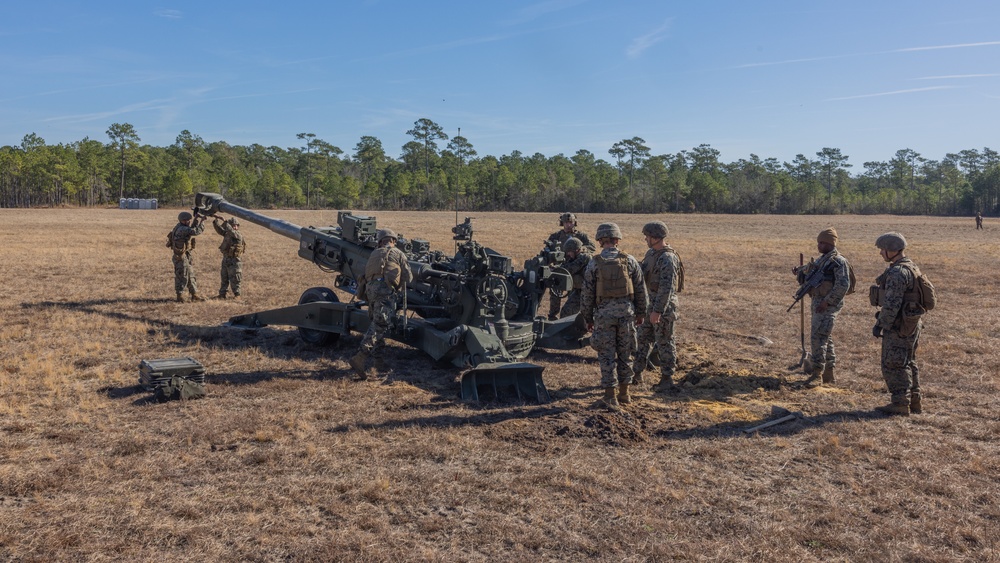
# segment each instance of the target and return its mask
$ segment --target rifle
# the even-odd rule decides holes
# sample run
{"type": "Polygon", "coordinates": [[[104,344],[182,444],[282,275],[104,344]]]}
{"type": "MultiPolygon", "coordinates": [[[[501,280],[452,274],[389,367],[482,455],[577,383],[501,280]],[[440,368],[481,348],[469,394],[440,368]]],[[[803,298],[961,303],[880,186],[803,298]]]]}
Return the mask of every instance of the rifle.
{"type": "Polygon", "coordinates": [[[798,290],[794,295],[794,302],[786,309],[786,313],[790,311],[810,290],[819,286],[823,280],[823,271],[826,265],[826,261],[821,263],[815,263],[811,272],[802,283],[798,290]]]}
{"type": "MultiPolygon", "coordinates": [[[[803,366],[808,356],[805,344],[804,325],[805,327],[804,304],[800,299],[800,342],[801,354],[799,364],[795,367],[799,367],[803,366]]],[[[804,254],[800,252],[800,268],[804,267],[804,254]]]]}

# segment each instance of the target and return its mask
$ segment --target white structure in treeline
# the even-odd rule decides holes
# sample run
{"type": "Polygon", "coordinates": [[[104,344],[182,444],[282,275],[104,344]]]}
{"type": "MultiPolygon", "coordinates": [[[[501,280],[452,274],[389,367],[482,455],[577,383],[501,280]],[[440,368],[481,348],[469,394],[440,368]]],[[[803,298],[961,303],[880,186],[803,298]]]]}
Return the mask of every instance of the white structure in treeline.
{"type": "Polygon", "coordinates": [[[157,199],[153,198],[151,199],[129,198],[120,198],[120,202],[119,209],[142,209],[153,210],[157,209],[157,199]]]}

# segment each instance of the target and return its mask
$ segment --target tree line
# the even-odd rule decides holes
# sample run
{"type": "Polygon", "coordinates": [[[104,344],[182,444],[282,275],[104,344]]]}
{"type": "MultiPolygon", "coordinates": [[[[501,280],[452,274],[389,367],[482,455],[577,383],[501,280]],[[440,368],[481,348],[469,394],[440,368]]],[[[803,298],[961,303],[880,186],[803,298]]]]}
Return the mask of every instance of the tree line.
{"type": "Polygon", "coordinates": [[[160,205],[189,205],[195,192],[221,192],[229,201],[251,208],[285,207],[429,210],[459,207],[466,210],[507,211],[773,213],[874,213],[960,215],[1000,213],[1000,154],[988,148],[963,150],[934,161],[910,149],[897,150],[890,160],[866,162],[851,175],[849,157],[836,148],[824,148],[811,158],[799,153],[790,163],[755,155],[729,163],[720,162],[720,152],[706,144],[671,154],[654,155],[641,137],[621,140],[609,148],[607,160],[584,149],[571,155],[526,155],[516,150],[505,156],[479,156],[469,140],[459,134],[450,138],[436,122],[423,118],[416,121],[398,159],[388,156],[379,138],[363,135],[350,154],[310,133],[298,133],[299,147],[234,146],[222,141],[209,143],[185,129],[168,148],[144,145],[132,124],[115,122],[107,130],[108,143],[86,138],[75,143],[50,145],[35,133],[25,135],[20,145],[0,147],[0,207],[78,206],[117,206],[120,197],[157,198],[160,205]]]}

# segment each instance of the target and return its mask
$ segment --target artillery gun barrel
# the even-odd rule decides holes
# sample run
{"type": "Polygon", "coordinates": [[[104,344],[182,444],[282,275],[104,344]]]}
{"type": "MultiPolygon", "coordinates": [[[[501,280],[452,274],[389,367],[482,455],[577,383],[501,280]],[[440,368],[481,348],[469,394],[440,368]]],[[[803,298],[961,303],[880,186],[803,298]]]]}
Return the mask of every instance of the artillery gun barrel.
{"type": "Polygon", "coordinates": [[[268,229],[276,233],[297,241],[301,240],[302,227],[284,220],[272,218],[249,210],[226,201],[222,195],[213,193],[202,192],[197,194],[195,200],[195,208],[203,215],[214,215],[219,212],[224,212],[268,229]]]}

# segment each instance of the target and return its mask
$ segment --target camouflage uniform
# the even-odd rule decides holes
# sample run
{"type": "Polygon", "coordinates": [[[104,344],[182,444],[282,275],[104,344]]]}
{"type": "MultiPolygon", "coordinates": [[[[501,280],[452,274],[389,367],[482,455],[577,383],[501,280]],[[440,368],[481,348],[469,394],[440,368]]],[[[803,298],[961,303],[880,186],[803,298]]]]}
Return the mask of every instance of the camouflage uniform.
{"type": "Polygon", "coordinates": [[[904,336],[900,333],[905,295],[914,291],[915,278],[911,267],[913,263],[908,257],[903,257],[890,265],[876,280],[882,294],[879,305],[881,309],[878,313],[877,324],[882,330],[881,367],[883,378],[891,395],[893,404],[903,404],[909,401],[908,394],[919,397],[920,392],[917,366],[915,362],[919,336],[922,326],[922,320],[918,322],[913,334],[904,336]]]}
{"type": "Polygon", "coordinates": [[[650,248],[646,253],[641,263],[642,270],[651,302],[647,313],[661,313],[660,321],[655,325],[648,321],[638,327],[638,344],[634,370],[636,377],[641,378],[642,372],[647,368],[649,357],[655,343],[660,360],[661,378],[668,379],[673,376],[677,362],[674,334],[676,321],[679,317],[677,310],[678,306],[678,297],[676,292],[680,262],[676,253],[668,244],[664,249],[658,250],[650,248]]]}
{"type": "Polygon", "coordinates": [[[571,274],[573,278],[573,289],[566,298],[566,301],[559,313],[560,318],[566,317],[575,314],[579,312],[581,307],[583,279],[584,272],[592,257],[591,253],[585,248],[574,258],[567,261],[561,266],[571,274]]]}
{"type": "Polygon", "coordinates": [[[220,224],[219,220],[214,220],[213,225],[216,232],[223,237],[223,241],[219,248],[223,256],[221,267],[221,285],[219,291],[219,297],[224,299],[230,286],[235,297],[239,297],[241,293],[242,271],[242,258],[245,248],[245,241],[241,232],[227,221],[220,224]]]}
{"type": "MultiPolygon", "coordinates": [[[[646,292],[640,264],[631,256],[627,255],[626,270],[633,287],[633,294],[624,297],[602,298],[597,297],[598,271],[598,259],[591,260],[584,272],[581,315],[588,324],[593,324],[592,347],[597,351],[601,374],[601,388],[612,388],[622,384],[627,385],[631,384],[633,373],[630,364],[636,348],[636,334],[635,317],[646,314],[646,292]]],[[[605,260],[614,260],[624,253],[614,246],[602,250],[599,256],[605,260]]]]}
{"type": "MultiPolygon", "coordinates": [[[[811,348],[812,374],[819,374],[825,371],[832,372],[836,362],[835,347],[832,337],[832,333],[837,316],[844,305],[844,299],[850,286],[849,267],[847,259],[840,254],[836,248],[821,256],[812,267],[823,269],[823,282],[809,292],[811,300],[811,348]],[[823,312],[817,312],[817,306],[824,301],[828,305],[823,312]]],[[[807,269],[798,274],[800,283],[815,270],[807,269]]]]}
{"type": "MultiPolygon", "coordinates": [[[[366,281],[366,288],[365,295],[367,299],[369,315],[371,322],[361,342],[360,351],[367,356],[377,355],[385,346],[385,336],[391,326],[392,321],[395,317],[400,294],[400,290],[392,286],[383,279],[384,271],[377,277],[366,281]]],[[[401,273],[400,285],[404,284],[411,279],[411,273],[405,254],[397,248],[390,247],[385,257],[386,263],[390,262],[399,266],[401,273]]],[[[376,257],[377,253],[373,253],[371,257],[376,257]]]]}
{"type": "MultiPolygon", "coordinates": [[[[549,241],[555,241],[559,243],[560,247],[568,239],[572,237],[580,240],[583,244],[584,248],[584,252],[594,252],[596,248],[589,238],[585,233],[579,231],[574,227],[573,231],[568,233],[563,229],[553,233],[548,238],[549,241]]],[[[561,298],[549,292],[549,310],[548,315],[549,319],[553,320],[560,317],[560,310],[561,298]]],[[[563,313],[562,316],[566,316],[573,313],[563,313]]]]}
{"type": "Polygon", "coordinates": [[[173,260],[175,280],[175,290],[180,298],[186,288],[192,296],[197,295],[197,284],[193,266],[192,251],[195,245],[194,237],[200,235],[204,230],[204,224],[200,221],[195,221],[192,227],[180,222],[168,234],[168,245],[173,249],[173,260]]]}

